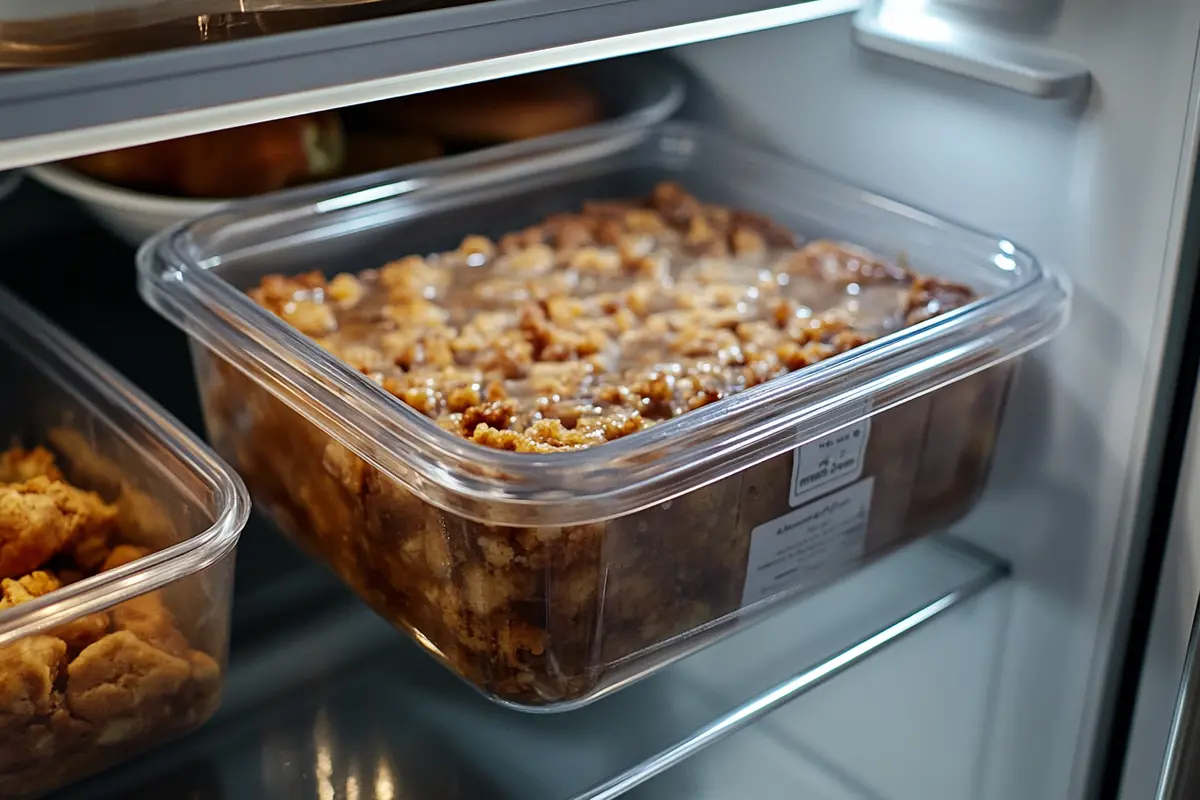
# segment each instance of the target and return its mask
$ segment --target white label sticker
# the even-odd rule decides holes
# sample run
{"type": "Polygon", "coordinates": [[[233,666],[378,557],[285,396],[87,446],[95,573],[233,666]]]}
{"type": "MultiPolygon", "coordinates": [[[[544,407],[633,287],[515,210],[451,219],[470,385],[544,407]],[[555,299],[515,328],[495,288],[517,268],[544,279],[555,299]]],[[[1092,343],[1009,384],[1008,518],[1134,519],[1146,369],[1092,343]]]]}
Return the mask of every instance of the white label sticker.
{"type": "Polygon", "coordinates": [[[863,461],[870,434],[871,422],[869,417],[800,446],[795,450],[789,501],[793,508],[858,480],[863,470],[863,461]]]}
{"type": "Polygon", "coordinates": [[[867,478],[851,486],[754,528],[752,532],[742,602],[742,607],[798,586],[815,584],[834,577],[857,564],[863,558],[870,511],[874,478],[867,478]]]}

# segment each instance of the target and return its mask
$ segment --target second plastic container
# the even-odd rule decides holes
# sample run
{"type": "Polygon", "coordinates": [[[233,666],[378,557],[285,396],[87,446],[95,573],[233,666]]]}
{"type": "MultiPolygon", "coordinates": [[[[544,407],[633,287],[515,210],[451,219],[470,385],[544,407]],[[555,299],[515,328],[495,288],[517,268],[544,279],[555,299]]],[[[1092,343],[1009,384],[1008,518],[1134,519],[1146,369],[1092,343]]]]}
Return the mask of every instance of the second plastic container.
{"type": "Polygon", "coordinates": [[[333,194],[298,193],[270,202],[244,204],[160,234],[140,254],[140,287],[148,302],[190,334],[212,441],[237,467],[280,526],[335,569],[372,606],[491,697],[525,709],[564,709],[594,699],[714,640],[778,604],[966,513],[984,484],[1016,356],[1052,336],[1066,320],[1067,291],[1059,280],[1011,243],[961,228],[696,127],[672,124],[615,137],[567,134],[515,159],[464,158],[395,173],[386,181],[333,194]],[[643,196],[661,180],[676,180],[702,199],[768,215],[806,238],[825,237],[855,242],[887,257],[905,257],[916,271],[970,285],[983,299],[630,436],[583,451],[534,455],[486,449],[439,428],[249,300],[243,292],[270,273],[359,271],[407,254],[453,249],[468,232],[496,237],[592,199],[643,196]],[[813,455],[832,447],[847,451],[842,468],[828,474],[813,466],[813,455]]]}
{"type": "Polygon", "coordinates": [[[250,509],[244,485],[194,437],[110,369],[4,291],[0,289],[0,365],[7,382],[0,404],[4,444],[44,449],[32,455],[11,450],[3,461],[0,597],[0,798],[36,798],[192,731],[215,713],[222,692],[229,634],[235,546],[250,509]],[[63,532],[88,533],[63,541],[63,532]]]}

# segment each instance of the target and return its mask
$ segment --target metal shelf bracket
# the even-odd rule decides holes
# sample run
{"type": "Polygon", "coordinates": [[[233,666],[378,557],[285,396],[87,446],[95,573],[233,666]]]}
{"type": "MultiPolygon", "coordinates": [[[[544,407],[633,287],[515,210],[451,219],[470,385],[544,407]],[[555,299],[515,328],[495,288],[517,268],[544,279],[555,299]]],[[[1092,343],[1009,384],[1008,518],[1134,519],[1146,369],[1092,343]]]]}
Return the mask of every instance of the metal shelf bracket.
{"type": "Polygon", "coordinates": [[[1012,34],[1003,33],[962,14],[948,13],[930,0],[866,0],[853,19],[854,39],[863,48],[939,69],[1039,98],[1084,98],[1090,89],[1091,73],[1087,66],[1073,57],[1031,44],[1012,34]]]}

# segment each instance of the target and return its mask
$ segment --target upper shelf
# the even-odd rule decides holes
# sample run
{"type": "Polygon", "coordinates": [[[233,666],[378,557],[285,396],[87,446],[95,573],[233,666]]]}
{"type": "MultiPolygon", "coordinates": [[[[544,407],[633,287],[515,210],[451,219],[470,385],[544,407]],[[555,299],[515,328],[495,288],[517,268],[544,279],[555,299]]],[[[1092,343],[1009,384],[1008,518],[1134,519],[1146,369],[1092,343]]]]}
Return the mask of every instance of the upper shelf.
{"type": "Polygon", "coordinates": [[[810,0],[793,4],[776,0],[495,0],[486,3],[379,19],[243,41],[195,47],[67,67],[8,73],[0,76],[0,169],[29,165],[105,150],[452,86],[777,27],[853,11],[859,0],[810,0]]]}

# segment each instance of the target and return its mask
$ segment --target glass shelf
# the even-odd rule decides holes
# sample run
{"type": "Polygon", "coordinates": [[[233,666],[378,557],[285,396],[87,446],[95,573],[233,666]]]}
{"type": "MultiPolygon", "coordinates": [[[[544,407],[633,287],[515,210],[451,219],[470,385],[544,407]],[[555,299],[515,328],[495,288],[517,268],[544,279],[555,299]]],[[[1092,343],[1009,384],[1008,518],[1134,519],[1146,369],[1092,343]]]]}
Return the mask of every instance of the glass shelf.
{"type": "MultiPolygon", "coordinates": [[[[1004,563],[950,537],[920,541],[814,594],[759,624],[612,696],[580,710],[556,715],[523,715],[489,703],[365,609],[338,592],[284,625],[278,608],[260,617],[264,630],[256,637],[243,633],[231,667],[227,701],[216,721],[193,737],[62,795],[64,800],[138,800],[168,796],[202,800],[607,800],[621,795],[805,693],[1002,579],[1008,572],[1004,563]]],[[[849,781],[815,759],[804,768],[811,796],[860,797],[849,781]]]]}

